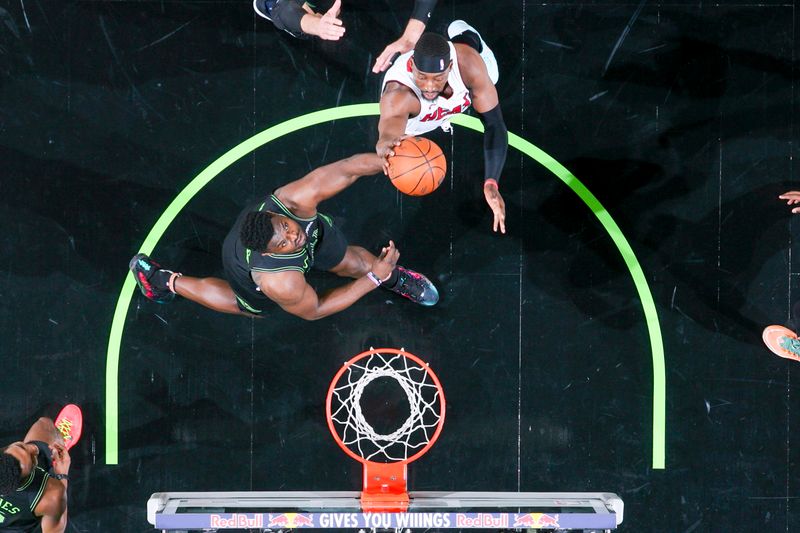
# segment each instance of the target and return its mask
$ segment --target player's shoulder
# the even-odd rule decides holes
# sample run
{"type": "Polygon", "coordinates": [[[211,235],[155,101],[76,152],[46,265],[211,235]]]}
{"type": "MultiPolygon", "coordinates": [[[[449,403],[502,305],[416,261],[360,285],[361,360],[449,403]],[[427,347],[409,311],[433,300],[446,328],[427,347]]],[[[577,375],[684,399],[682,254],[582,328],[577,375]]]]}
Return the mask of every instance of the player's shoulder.
{"type": "Polygon", "coordinates": [[[478,85],[487,80],[491,83],[484,61],[476,50],[467,44],[459,43],[453,43],[456,48],[458,67],[461,77],[467,87],[478,85]]]}
{"type": "Polygon", "coordinates": [[[272,209],[267,209],[282,214],[284,208],[293,214],[294,214],[299,207],[292,194],[293,191],[297,189],[297,186],[291,186],[295,183],[299,181],[298,179],[276,189],[270,197],[269,199],[272,209]]]}
{"type": "Polygon", "coordinates": [[[456,55],[459,68],[462,72],[477,69],[483,62],[483,60],[478,52],[472,47],[463,43],[453,43],[456,50],[456,55]]]}
{"type": "Polygon", "coordinates": [[[381,96],[381,107],[382,111],[393,110],[399,112],[413,112],[419,104],[419,99],[410,87],[402,83],[396,81],[392,81],[387,83],[381,96]]]}
{"type": "Polygon", "coordinates": [[[386,82],[383,93],[385,95],[399,96],[403,96],[407,95],[414,96],[413,90],[406,84],[396,80],[392,80],[386,82]]]}

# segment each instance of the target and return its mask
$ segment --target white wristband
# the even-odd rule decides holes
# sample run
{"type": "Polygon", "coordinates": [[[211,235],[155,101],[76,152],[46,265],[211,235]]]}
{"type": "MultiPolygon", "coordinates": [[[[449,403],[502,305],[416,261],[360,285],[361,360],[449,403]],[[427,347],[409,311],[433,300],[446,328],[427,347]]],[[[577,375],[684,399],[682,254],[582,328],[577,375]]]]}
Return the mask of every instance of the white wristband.
{"type": "Polygon", "coordinates": [[[370,271],[366,275],[367,278],[371,281],[377,286],[381,286],[382,282],[374,273],[370,271]]]}

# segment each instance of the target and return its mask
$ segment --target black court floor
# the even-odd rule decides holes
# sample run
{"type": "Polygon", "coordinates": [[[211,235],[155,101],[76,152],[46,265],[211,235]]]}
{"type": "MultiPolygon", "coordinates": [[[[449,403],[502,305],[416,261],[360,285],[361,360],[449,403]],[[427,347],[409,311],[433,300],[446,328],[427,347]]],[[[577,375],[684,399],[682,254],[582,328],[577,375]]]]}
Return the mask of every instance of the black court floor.
{"type": "MultiPolygon", "coordinates": [[[[345,0],[346,40],[338,44],[294,40],[255,16],[248,1],[10,1],[0,5],[0,291],[1,441],[16,441],[39,415],[53,416],[64,402],[80,403],[86,415],[85,436],[73,451],[69,532],[146,532],[145,501],[152,492],[215,490],[358,490],[361,467],[338,450],[325,425],[324,402],[329,380],[345,360],[370,347],[404,347],[429,362],[444,383],[449,411],[445,429],[435,447],[409,470],[413,490],[496,491],[612,491],[626,501],[624,532],[800,531],[796,432],[800,425],[799,363],[773,356],[759,340],[764,325],[787,323],[798,288],[794,217],[777,195],[800,186],[797,180],[796,2],[611,2],[439,1],[430,28],[440,30],[457,17],[474,24],[496,53],[500,71],[498,89],[508,128],[530,153],[511,147],[500,187],[508,206],[507,235],[494,235],[482,195],[482,136],[464,127],[430,136],[444,148],[450,169],[442,189],[424,198],[401,197],[382,175],[366,178],[324,205],[351,240],[374,251],[394,239],[403,263],[427,274],[438,284],[443,300],[428,310],[378,290],[338,315],[310,323],[274,310],[264,321],[219,315],[182,299],[161,307],[135,294],[112,327],[130,260],[166,212],[174,217],[149,244],[160,263],[194,276],[221,276],[220,244],[242,205],[322,164],[375,148],[377,119],[374,115],[328,120],[282,135],[225,166],[180,209],[167,209],[189,183],[228,151],[267,129],[308,113],[377,101],[381,79],[370,72],[375,55],[402,31],[412,2],[345,0]],[[553,159],[547,166],[523,140],[553,159]]],[[[310,282],[321,291],[342,283],[332,275],[314,274],[310,282]]]]}

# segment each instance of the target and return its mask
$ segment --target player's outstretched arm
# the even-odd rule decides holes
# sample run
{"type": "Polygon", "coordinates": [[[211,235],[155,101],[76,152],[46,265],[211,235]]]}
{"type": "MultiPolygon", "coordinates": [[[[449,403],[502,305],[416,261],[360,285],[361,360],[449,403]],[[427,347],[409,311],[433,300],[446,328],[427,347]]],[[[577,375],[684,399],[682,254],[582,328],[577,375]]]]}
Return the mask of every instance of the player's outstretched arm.
{"type": "Polygon", "coordinates": [[[309,217],[314,215],[317,205],[324,200],[332,197],[351,185],[360,177],[380,173],[382,161],[373,153],[363,153],[317,168],[302,178],[279,188],[274,193],[276,197],[294,213],[301,217],[309,217]]]}
{"type": "Polygon", "coordinates": [[[498,105],[499,99],[495,86],[489,76],[485,63],[476,50],[469,46],[464,44],[456,44],[458,59],[458,65],[464,82],[470,92],[475,110],[480,113],[484,113],[492,109],[498,105]]]}
{"type": "Polygon", "coordinates": [[[388,82],[380,101],[380,117],[378,127],[379,137],[376,146],[376,152],[382,160],[384,173],[388,173],[388,163],[387,158],[394,155],[394,149],[404,136],[409,116],[416,116],[421,110],[419,101],[410,89],[397,82],[388,82]]]}
{"type": "Polygon", "coordinates": [[[376,59],[372,72],[376,74],[385,71],[389,67],[396,56],[405,53],[413,48],[425,29],[426,23],[412,18],[410,19],[402,36],[385,47],[381,53],[376,59]]]}
{"type": "Polygon", "coordinates": [[[484,165],[485,169],[483,189],[486,201],[493,213],[493,231],[505,233],[505,203],[499,191],[499,181],[506,159],[508,147],[508,133],[503,118],[499,103],[491,110],[482,114],[481,119],[484,125],[484,165]]]}
{"type": "MultiPolygon", "coordinates": [[[[319,295],[307,282],[303,274],[295,271],[278,273],[258,273],[256,280],[262,292],[279,305],[287,312],[306,320],[318,320],[346,309],[366,294],[377,288],[376,284],[365,275],[349,283],[319,295]]],[[[382,280],[390,276],[399,258],[399,252],[392,241],[373,262],[371,270],[375,277],[382,280]]]]}
{"type": "Polygon", "coordinates": [[[503,117],[496,88],[490,78],[484,62],[477,52],[469,46],[458,44],[459,67],[463,78],[472,95],[474,108],[479,112],[485,129],[484,138],[484,165],[485,169],[483,190],[486,201],[493,213],[493,231],[505,233],[505,203],[499,191],[499,182],[506,159],[508,147],[508,133],[503,117]]]}
{"type": "Polygon", "coordinates": [[[415,0],[414,9],[405,29],[400,38],[386,46],[385,48],[377,58],[372,69],[373,73],[378,73],[386,70],[391,64],[395,56],[406,52],[412,49],[424,31],[430,19],[432,12],[436,5],[437,0],[415,0]]]}
{"type": "MultiPolygon", "coordinates": [[[[321,15],[313,12],[307,14],[302,17],[300,21],[300,27],[303,33],[318,37],[323,40],[338,40],[344,35],[345,31],[342,21],[338,17],[341,6],[341,0],[336,0],[332,6],[326,13],[321,15]]],[[[304,7],[308,4],[304,4],[304,7]]]]}

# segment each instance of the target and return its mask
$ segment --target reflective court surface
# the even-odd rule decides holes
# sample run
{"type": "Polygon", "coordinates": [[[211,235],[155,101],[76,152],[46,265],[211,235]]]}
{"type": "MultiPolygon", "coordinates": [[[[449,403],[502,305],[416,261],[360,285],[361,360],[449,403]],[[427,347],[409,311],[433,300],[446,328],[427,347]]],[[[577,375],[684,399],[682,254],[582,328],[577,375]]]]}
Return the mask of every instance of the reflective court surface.
{"type": "MultiPolygon", "coordinates": [[[[431,364],[447,397],[447,417],[438,441],[408,472],[411,491],[614,492],[626,503],[622,531],[792,531],[800,528],[797,495],[797,361],[776,357],[760,341],[764,326],[791,323],[799,284],[794,239],[800,222],[777,195],[796,188],[796,7],[793,2],[727,3],[439,1],[428,28],[441,33],[454,18],[476,26],[497,57],[500,74],[497,89],[512,143],[499,185],[507,207],[507,235],[495,234],[483,194],[483,139],[474,114],[457,121],[453,132],[425,135],[442,147],[449,167],[442,187],[424,198],[400,195],[383,175],[365,177],[321,207],[351,241],[376,253],[392,238],[401,253],[400,264],[425,273],[437,286],[442,300],[427,309],[377,289],[340,314],[310,323],[271,307],[262,320],[222,315],[182,299],[160,306],[133,292],[128,260],[146,246],[163,266],[191,276],[222,276],[221,243],[243,207],[321,165],[374,149],[377,138],[377,106],[382,78],[370,72],[375,56],[405,27],[413,2],[344,0],[345,39],[338,43],[294,39],[255,14],[249,1],[44,1],[0,4],[0,225],[0,295],[0,388],[4,402],[0,446],[20,439],[39,416],[54,416],[64,403],[78,403],[84,410],[83,439],[71,452],[68,531],[150,531],[145,508],[151,493],[206,491],[352,491],[361,489],[361,465],[343,453],[328,431],[324,408],[329,383],[344,362],[372,346],[404,348],[431,364]]],[[[346,280],[315,271],[307,279],[321,293],[346,280]]]]}

